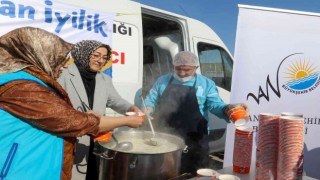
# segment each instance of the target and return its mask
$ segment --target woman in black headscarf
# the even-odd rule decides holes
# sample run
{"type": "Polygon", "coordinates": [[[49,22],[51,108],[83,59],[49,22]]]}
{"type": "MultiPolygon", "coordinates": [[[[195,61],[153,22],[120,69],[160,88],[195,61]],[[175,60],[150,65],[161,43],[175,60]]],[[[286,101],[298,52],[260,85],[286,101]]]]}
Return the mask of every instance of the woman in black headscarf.
{"type": "MultiPolygon", "coordinates": [[[[125,100],[118,94],[113,85],[111,78],[100,71],[111,58],[111,48],[107,45],[95,40],[84,40],[77,43],[71,51],[71,55],[74,60],[74,64],[70,64],[68,68],[64,70],[58,81],[68,93],[74,108],[84,112],[90,109],[102,115],[105,114],[106,106],[121,114],[131,111],[132,112],[140,112],[140,109],[125,100]]],[[[96,167],[97,163],[94,156],[92,156],[93,143],[89,136],[83,136],[78,138],[73,171],[73,177],[78,180],[83,179],[87,176],[87,179],[97,179],[97,173],[98,167],[96,167]],[[87,169],[87,161],[86,157],[89,157],[88,170],[87,169]]],[[[128,119],[132,118],[131,116],[123,117],[128,119]]]]}

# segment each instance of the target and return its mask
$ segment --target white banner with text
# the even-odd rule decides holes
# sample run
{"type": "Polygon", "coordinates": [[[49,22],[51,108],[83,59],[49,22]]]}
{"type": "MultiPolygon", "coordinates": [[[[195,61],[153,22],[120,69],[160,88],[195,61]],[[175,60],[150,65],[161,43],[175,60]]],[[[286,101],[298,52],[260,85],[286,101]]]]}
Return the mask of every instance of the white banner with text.
{"type": "Polygon", "coordinates": [[[42,28],[59,36],[70,43],[75,43],[81,40],[87,39],[96,40],[109,44],[111,44],[114,13],[96,12],[98,11],[72,5],[63,4],[58,1],[42,0],[19,0],[11,1],[1,1],[0,10],[0,25],[1,23],[0,36],[14,29],[27,26],[42,28]]]}
{"type": "MultiPolygon", "coordinates": [[[[255,130],[253,147],[252,162],[255,162],[256,140],[256,136],[258,129],[258,117],[260,113],[268,113],[279,114],[282,112],[291,112],[302,113],[304,116],[305,133],[304,158],[304,170],[307,176],[320,179],[320,142],[317,137],[320,133],[320,102],[319,98],[320,90],[320,82],[319,78],[320,66],[320,14],[284,10],[240,5],[239,12],[236,39],[235,54],[235,61],[233,71],[231,95],[231,103],[237,103],[244,102],[249,106],[250,120],[246,126],[251,127],[255,130]]],[[[224,167],[232,166],[235,126],[228,123],[224,165],[224,167]]]]}
{"type": "MultiPolygon", "coordinates": [[[[17,28],[25,27],[29,26],[44,29],[62,38],[66,41],[74,44],[82,40],[96,40],[112,46],[113,24],[113,20],[115,16],[115,13],[108,13],[82,7],[79,7],[62,3],[58,1],[45,0],[47,1],[39,0],[19,0],[11,1],[7,0],[5,1],[1,1],[0,8],[0,36],[17,28]]],[[[107,68],[111,68],[111,61],[107,68]]],[[[110,70],[110,77],[112,72],[110,70]]]]}

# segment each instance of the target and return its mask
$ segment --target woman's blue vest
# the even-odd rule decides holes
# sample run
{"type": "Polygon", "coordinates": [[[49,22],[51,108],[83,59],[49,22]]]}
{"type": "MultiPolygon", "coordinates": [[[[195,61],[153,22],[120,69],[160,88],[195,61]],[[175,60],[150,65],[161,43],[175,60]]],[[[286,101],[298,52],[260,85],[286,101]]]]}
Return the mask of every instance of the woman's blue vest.
{"type": "MultiPolygon", "coordinates": [[[[7,112],[3,109],[0,109],[0,180],[55,180],[60,179],[62,171],[63,159],[63,139],[43,131],[21,119],[7,112]]],[[[9,82],[17,80],[29,80],[34,81],[44,86],[48,87],[47,85],[37,78],[23,71],[19,71],[12,73],[4,74],[0,75],[0,86],[9,82]]]]}

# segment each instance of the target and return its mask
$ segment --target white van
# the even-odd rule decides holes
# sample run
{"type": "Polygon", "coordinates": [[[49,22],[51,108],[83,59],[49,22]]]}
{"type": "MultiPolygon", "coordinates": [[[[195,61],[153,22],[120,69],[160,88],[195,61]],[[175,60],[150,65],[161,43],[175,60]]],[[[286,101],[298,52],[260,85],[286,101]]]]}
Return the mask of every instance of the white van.
{"type": "MultiPolygon", "coordinates": [[[[226,103],[229,103],[233,61],[232,56],[222,41],[213,30],[203,23],[191,18],[141,4],[137,2],[125,0],[96,0],[92,1],[86,0],[77,0],[73,1],[65,0],[59,0],[66,3],[107,12],[112,12],[116,13],[113,26],[113,34],[112,43],[113,53],[112,76],[114,84],[121,96],[133,103],[139,103],[139,93],[145,95],[158,77],[172,71],[173,67],[171,62],[173,57],[178,51],[185,50],[194,52],[200,58],[200,67],[197,72],[215,81],[219,89],[219,94],[226,103]]],[[[224,152],[226,122],[211,115],[209,123],[211,128],[211,135],[210,152],[224,152]]],[[[108,115],[115,113],[113,111],[107,110],[108,115]]]]}

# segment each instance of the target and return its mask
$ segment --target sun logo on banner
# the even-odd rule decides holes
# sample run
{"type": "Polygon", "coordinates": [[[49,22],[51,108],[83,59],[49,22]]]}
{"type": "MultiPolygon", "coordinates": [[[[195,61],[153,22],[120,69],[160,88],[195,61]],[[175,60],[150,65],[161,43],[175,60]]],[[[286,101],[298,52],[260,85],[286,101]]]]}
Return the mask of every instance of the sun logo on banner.
{"type": "Polygon", "coordinates": [[[300,58],[304,53],[294,53],[290,54],[281,60],[277,69],[276,76],[276,80],[272,81],[269,74],[266,78],[265,82],[265,86],[261,85],[260,84],[257,92],[249,92],[247,95],[247,99],[252,98],[258,104],[260,103],[260,99],[263,98],[269,102],[271,94],[276,95],[279,99],[282,95],[280,88],[281,87],[287,92],[297,95],[305,94],[313,91],[319,86],[320,82],[319,72],[315,66],[308,60],[300,58]],[[279,76],[281,71],[281,75],[282,73],[281,79],[279,76]],[[279,69],[285,69],[282,71],[279,69]]]}
{"type": "Polygon", "coordinates": [[[289,79],[288,80],[285,85],[286,89],[287,88],[292,92],[296,94],[301,94],[309,92],[316,88],[319,84],[320,83],[319,78],[319,72],[317,72],[315,67],[307,60],[303,60],[299,59],[301,60],[295,60],[297,61],[291,63],[284,73],[287,76],[283,78],[289,79]]]}

